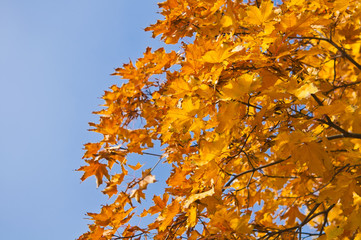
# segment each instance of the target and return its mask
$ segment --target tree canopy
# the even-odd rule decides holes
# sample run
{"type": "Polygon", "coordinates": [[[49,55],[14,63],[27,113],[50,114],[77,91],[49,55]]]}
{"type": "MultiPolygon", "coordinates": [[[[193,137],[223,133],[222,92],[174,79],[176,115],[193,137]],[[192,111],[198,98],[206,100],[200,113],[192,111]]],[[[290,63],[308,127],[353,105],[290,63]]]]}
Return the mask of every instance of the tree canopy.
{"type": "Polygon", "coordinates": [[[163,18],[145,29],[166,44],[176,44],[180,51],[153,50],[147,47],[142,58],[116,69],[114,75],[126,80],[125,84],[113,85],[104,95],[104,108],[98,112],[100,123],[91,123],[92,130],[103,135],[102,141],[85,144],[85,165],[78,169],[83,172],[82,181],[94,174],[98,186],[104,184],[103,193],[111,197],[112,203],[102,206],[100,213],[87,213],[92,221],[87,232],[78,239],[303,239],[307,238],[330,239],[361,239],[361,7],[359,0],[288,0],[273,2],[269,0],[168,0],[159,4],[163,18]],[[164,192],[149,199],[146,195],[147,186],[155,182],[154,168],[162,168],[162,163],[171,165],[171,171],[164,192]],[[152,155],[160,160],[152,169],[142,169],[142,162],[132,166],[127,162],[128,154],[152,155]],[[129,223],[136,217],[145,218],[151,215],[158,217],[145,227],[129,223]],[[142,201],[152,202],[152,206],[135,215],[135,210],[142,207],[142,201]],[[152,150],[157,142],[163,147],[160,154],[152,150]]]}

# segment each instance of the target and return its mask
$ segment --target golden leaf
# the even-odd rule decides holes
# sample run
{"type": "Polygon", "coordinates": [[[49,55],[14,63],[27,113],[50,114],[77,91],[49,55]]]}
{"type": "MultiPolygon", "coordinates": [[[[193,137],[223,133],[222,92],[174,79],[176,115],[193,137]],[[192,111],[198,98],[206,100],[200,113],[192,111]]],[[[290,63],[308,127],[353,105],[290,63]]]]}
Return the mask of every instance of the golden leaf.
{"type": "Polygon", "coordinates": [[[105,164],[99,163],[98,161],[90,160],[86,160],[86,162],[90,165],[88,166],[84,166],[79,168],[77,171],[84,171],[84,173],[81,179],[83,181],[90,176],[95,175],[96,179],[97,187],[102,184],[103,180],[103,176],[107,176],[106,177],[109,181],[110,177],[107,168],[106,169],[107,165],[105,164]]]}
{"type": "Polygon", "coordinates": [[[308,98],[313,94],[317,92],[318,92],[318,88],[312,83],[308,83],[310,84],[305,84],[303,85],[295,91],[295,95],[300,99],[308,98]]]}
{"type": "Polygon", "coordinates": [[[233,23],[232,17],[225,15],[221,18],[221,21],[222,27],[228,27],[232,25],[233,23]]]}
{"type": "Polygon", "coordinates": [[[184,204],[184,208],[188,208],[194,201],[202,199],[206,197],[211,196],[215,193],[214,188],[213,188],[209,190],[201,193],[193,194],[186,200],[184,204]]]}
{"type": "Polygon", "coordinates": [[[138,162],[137,164],[133,166],[134,165],[127,165],[135,171],[142,167],[143,165],[138,162]]]}
{"type": "Polygon", "coordinates": [[[247,12],[248,17],[246,19],[250,24],[254,24],[259,25],[264,23],[273,19],[274,15],[273,10],[273,3],[270,1],[262,1],[260,8],[259,8],[255,6],[250,6],[247,12]]]}
{"type": "Polygon", "coordinates": [[[202,58],[203,61],[209,63],[221,63],[234,54],[234,52],[232,52],[232,49],[226,46],[222,46],[224,47],[219,47],[215,50],[211,50],[205,53],[205,54],[202,58]]]}

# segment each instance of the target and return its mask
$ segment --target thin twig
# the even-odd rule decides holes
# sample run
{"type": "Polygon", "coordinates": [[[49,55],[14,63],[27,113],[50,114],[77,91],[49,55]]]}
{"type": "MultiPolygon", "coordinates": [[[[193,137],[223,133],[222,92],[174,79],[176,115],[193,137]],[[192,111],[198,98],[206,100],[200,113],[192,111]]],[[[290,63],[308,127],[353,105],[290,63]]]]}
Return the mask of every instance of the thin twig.
{"type": "Polygon", "coordinates": [[[328,221],[327,218],[328,220],[328,214],[331,209],[336,205],[334,204],[332,204],[326,211],[325,215],[324,216],[324,220],[323,224],[319,233],[319,236],[321,236],[324,229],[328,221]]]}
{"type": "Polygon", "coordinates": [[[339,51],[342,53],[342,57],[343,56],[347,59],[353,64],[360,70],[361,70],[361,65],[354,60],[351,56],[347,54],[343,48],[339,46],[333,41],[332,40],[327,38],[311,37],[289,37],[287,38],[294,39],[303,39],[316,40],[325,41],[329,43],[333,46],[339,51]]]}
{"type": "Polygon", "coordinates": [[[233,176],[233,178],[229,180],[225,186],[225,187],[229,187],[232,183],[234,181],[239,177],[245,174],[254,172],[274,165],[285,161],[286,160],[279,160],[274,162],[273,162],[262,166],[245,171],[239,174],[233,176]]]}
{"type": "MultiPolygon", "coordinates": [[[[142,152],[141,154],[149,155],[158,157],[162,157],[162,155],[158,154],[151,153],[147,152],[142,152]]],[[[127,148],[121,147],[116,147],[119,149],[129,151],[127,148]]]]}
{"type": "Polygon", "coordinates": [[[141,233],[130,236],[123,237],[119,236],[113,236],[115,237],[110,240],[113,240],[126,239],[130,239],[135,237],[140,236],[146,233],[143,232],[141,233]]]}
{"type": "MultiPolygon", "coordinates": [[[[326,121],[321,119],[317,119],[317,120],[326,124],[333,128],[342,133],[343,134],[332,136],[326,137],[330,140],[341,138],[356,138],[361,139],[361,134],[357,133],[352,133],[347,131],[336,124],[332,121],[328,115],[324,114],[324,116],[326,119],[326,121]]],[[[319,106],[323,106],[323,104],[321,100],[314,94],[311,94],[311,95],[318,104],[319,106]]]]}

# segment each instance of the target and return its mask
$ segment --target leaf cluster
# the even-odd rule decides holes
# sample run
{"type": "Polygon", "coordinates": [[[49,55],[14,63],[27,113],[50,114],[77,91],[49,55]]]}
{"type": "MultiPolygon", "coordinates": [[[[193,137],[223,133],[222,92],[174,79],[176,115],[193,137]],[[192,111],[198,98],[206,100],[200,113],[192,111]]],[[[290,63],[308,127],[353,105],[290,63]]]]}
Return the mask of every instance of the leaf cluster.
{"type": "Polygon", "coordinates": [[[125,84],[112,86],[104,95],[104,109],[96,113],[101,117],[99,123],[91,123],[92,131],[102,134],[103,138],[100,142],[86,144],[85,160],[87,164],[78,170],[84,171],[83,180],[94,174],[99,187],[106,178],[104,193],[115,199],[111,204],[103,206],[100,213],[88,213],[93,222],[79,239],[272,239],[304,239],[310,237],[321,239],[361,239],[361,2],[356,0],[286,0],[278,5],[269,0],[168,0],[159,4],[164,19],[146,28],[166,44],[179,44],[180,50],[167,52],[162,48],[154,51],[148,47],[142,58],[116,69],[114,75],[126,80],[125,84]],[[154,167],[162,168],[161,161],[171,165],[172,169],[163,194],[153,196],[153,204],[137,217],[144,218],[155,214],[157,219],[144,228],[132,223],[137,208],[141,208],[147,186],[155,182],[154,167]],[[153,168],[142,170],[142,164],[128,165],[128,155],[135,153],[159,159],[153,168]],[[158,141],[163,147],[163,152],[159,155],[150,151],[158,141]],[[135,122],[142,122],[142,127],[134,128],[135,122]]]}

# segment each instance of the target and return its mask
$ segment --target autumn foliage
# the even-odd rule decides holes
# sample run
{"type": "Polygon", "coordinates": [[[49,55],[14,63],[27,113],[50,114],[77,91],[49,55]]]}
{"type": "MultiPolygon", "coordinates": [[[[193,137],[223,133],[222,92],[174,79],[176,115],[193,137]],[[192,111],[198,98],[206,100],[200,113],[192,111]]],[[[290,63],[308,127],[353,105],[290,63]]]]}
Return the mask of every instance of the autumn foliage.
{"type": "Polygon", "coordinates": [[[163,18],[145,29],[167,44],[173,44],[180,51],[171,51],[146,49],[144,56],[117,69],[114,74],[126,80],[124,84],[114,85],[104,95],[104,109],[96,113],[100,116],[99,123],[91,123],[92,131],[103,134],[101,142],[85,144],[85,165],[78,170],[84,171],[83,180],[94,174],[98,185],[104,186],[103,193],[111,197],[111,203],[104,205],[99,213],[87,213],[92,221],[87,232],[78,239],[305,239],[361,239],[361,2],[357,0],[287,0],[283,1],[239,0],[168,0],[159,4],[163,18]],[[172,169],[163,192],[148,200],[147,186],[157,184],[154,169],[169,164],[172,169]],[[148,169],[143,169],[144,162],[128,164],[128,155],[134,153],[148,156],[159,163],[148,169]],[[152,216],[157,218],[143,227],[132,220],[152,216]],[[154,144],[161,144],[162,152],[153,150],[154,144]],[[150,202],[153,206],[142,209],[144,202],[150,202]]]}

